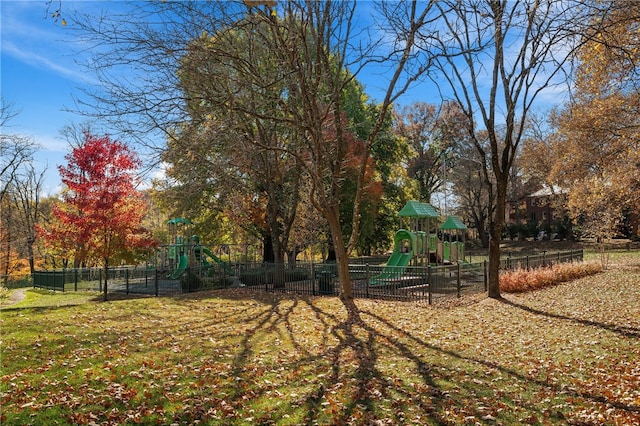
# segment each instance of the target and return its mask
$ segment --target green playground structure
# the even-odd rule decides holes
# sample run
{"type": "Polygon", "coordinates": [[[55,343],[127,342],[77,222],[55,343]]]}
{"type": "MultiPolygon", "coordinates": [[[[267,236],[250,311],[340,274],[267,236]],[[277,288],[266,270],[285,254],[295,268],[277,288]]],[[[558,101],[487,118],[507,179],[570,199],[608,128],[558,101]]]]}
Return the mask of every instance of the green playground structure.
{"type": "Polygon", "coordinates": [[[192,235],[187,241],[182,235],[178,235],[178,228],[181,224],[185,226],[193,223],[189,219],[181,218],[175,218],[167,221],[171,232],[171,243],[166,246],[167,260],[168,268],[170,272],[167,275],[169,279],[179,279],[186,271],[189,266],[197,267],[206,271],[210,270],[214,264],[219,266],[229,275],[234,275],[234,272],[227,262],[224,262],[209,249],[200,245],[200,238],[196,235],[192,235]]]}
{"type": "Polygon", "coordinates": [[[417,201],[411,199],[398,213],[402,223],[408,220],[408,229],[400,228],[394,236],[394,249],[385,267],[380,274],[371,279],[372,284],[381,284],[394,280],[400,279],[408,266],[421,266],[457,263],[464,262],[464,238],[460,241],[460,232],[467,229],[463,222],[455,216],[450,216],[445,219],[443,224],[436,228],[432,228],[432,223],[440,219],[440,215],[431,204],[417,201]],[[454,236],[456,241],[451,241],[454,236]]]}

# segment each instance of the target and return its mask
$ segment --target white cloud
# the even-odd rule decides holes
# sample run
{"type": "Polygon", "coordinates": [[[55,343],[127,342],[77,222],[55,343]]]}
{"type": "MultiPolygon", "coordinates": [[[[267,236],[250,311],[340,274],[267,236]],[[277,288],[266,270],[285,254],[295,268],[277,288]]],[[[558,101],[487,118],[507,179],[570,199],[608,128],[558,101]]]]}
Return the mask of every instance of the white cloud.
{"type": "Polygon", "coordinates": [[[37,67],[43,67],[59,75],[76,82],[84,83],[95,84],[96,80],[88,75],[77,70],[76,64],[65,64],[59,59],[54,60],[43,56],[22,46],[17,46],[11,41],[3,41],[2,46],[2,52],[15,58],[27,64],[37,67]]]}

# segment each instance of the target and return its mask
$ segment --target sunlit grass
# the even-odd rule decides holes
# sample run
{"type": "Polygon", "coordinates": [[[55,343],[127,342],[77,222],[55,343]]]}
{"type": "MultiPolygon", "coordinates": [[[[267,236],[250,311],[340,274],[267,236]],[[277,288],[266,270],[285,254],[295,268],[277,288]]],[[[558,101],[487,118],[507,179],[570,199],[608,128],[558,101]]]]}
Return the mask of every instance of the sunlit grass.
{"type": "Polygon", "coordinates": [[[522,424],[634,424],[640,421],[640,395],[637,366],[640,362],[640,271],[627,266],[539,291],[507,296],[505,302],[476,297],[474,302],[451,308],[420,306],[408,303],[359,300],[347,305],[336,298],[310,298],[285,295],[219,291],[172,298],[135,298],[102,302],[100,293],[56,293],[29,289],[23,302],[2,309],[1,424],[218,424],[222,425],[265,424],[522,424]]]}

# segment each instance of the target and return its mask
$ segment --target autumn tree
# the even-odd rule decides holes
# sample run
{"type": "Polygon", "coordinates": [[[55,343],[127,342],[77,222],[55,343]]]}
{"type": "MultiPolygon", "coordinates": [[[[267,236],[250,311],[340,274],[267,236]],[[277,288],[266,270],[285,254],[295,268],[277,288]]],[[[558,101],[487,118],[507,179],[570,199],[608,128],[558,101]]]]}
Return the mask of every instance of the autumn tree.
{"type": "Polygon", "coordinates": [[[26,257],[28,261],[30,274],[35,271],[35,261],[36,259],[35,246],[37,234],[37,227],[41,218],[41,203],[43,195],[42,188],[44,181],[45,171],[37,172],[33,165],[30,164],[25,168],[23,176],[15,183],[14,201],[26,251],[26,257]]]}
{"type": "MultiPolygon", "coordinates": [[[[275,87],[286,86],[286,96],[279,99],[276,111],[284,113],[275,117],[266,109],[249,111],[254,119],[275,118],[295,132],[295,143],[280,152],[301,161],[312,187],[313,202],[328,222],[336,252],[343,297],[351,299],[351,282],[348,269],[349,256],[359,240],[364,189],[372,149],[393,102],[415,82],[429,66],[423,54],[414,49],[418,29],[436,31],[430,24],[429,16],[434,3],[409,2],[408,9],[396,4],[381,4],[385,17],[404,24],[391,42],[358,26],[356,4],[351,2],[311,2],[292,0],[278,3],[276,7],[255,3],[248,5],[230,2],[166,2],[138,3],[126,16],[113,14],[100,17],[73,17],[73,27],[79,29],[86,43],[110,47],[96,50],[96,57],[91,63],[105,87],[93,93],[92,106],[99,117],[130,133],[135,128],[141,143],[147,144],[149,132],[162,131],[170,139],[180,124],[189,121],[188,105],[196,105],[185,98],[180,81],[180,68],[192,41],[206,34],[217,34],[223,31],[246,31],[258,25],[266,27],[266,32],[256,31],[255,36],[270,35],[261,40],[273,55],[274,64],[282,78],[275,87]],[[345,235],[341,221],[342,180],[348,147],[342,91],[369,65],[382,63],[389,68],[384,84],[384,95],[363,141],[350,219],[352,234],[345,235]],[[145,70],[143,75],[123,79],[119,71],[123,65],[145,70]],[[148,23],[151,16],[155,24],[148,23]]],[[[245,81],[250,93],[264,95],[271,86],[260,86],[265,80],[255,78],[260,69],[250,61],[244,61],[234,74],[238,82],[245,81]]],[[[230,91],[224,99],[232,107],[236,92],[230,91]]]]}
{"type": "Polygon", "coordinates": [[[174,178],[181,180],[190,175],[189,183],[198,193],[209,194],[213,205],[223,206],[230,197],[239,195],[254,200],[255,206],[263,206],[263,233],[268,251],[265,260],[282,264],[300,196],[301,167],[295,157],[287,154],[284,145],[299,137],[295,128],[285,125],[279,102],[285,95],[282,73],[264,39],[269,37],[268,27],[259,20],[255,22],[249,17],[244,21],[210,35],[205,33],[189,44],[189,54],[183,58],[179,72],[181,85],[187,101],[189,121],[179,128],[179,132],[164,157],[172,166],[169,171],[174,178]],[[199,174],[179,166],[175,160],[182,161],[176,148],[190,156],[189,166],[199,174]]]}
{"type": "Polygon", "coordinates": [[[44,236],[53,244],[59,243],[68,244],[72,239],[79,248],[74,267],[90,257],[99,260],[104,268],[104,298],[107,299],[108,267],[118,261],[127,258],[134,249],[149,248],[154,244],[141,224],[145,212],[146,206],[140,193],[136,190],[137,180],[135,173],[140,163],[135,153],[124,144],[107,136],[97,137],[87,133],[83,144],[75,148],[65,157],[68,162],[67,166],[58,166],[62,181],[66,188],[63,193],[63,206],[53,211],[60,225],[66,229],[63,233],[60,228],[44,230],[44,236]]]}
{"type": "Polygon", "coordinates": [[[18,114],[15,110],[12,104],[6,102],[4,98],[0,98],[0,197],[0,201],[3,199],[9,187],[19,178],[23,166],[29,164],[33,160],[33,156],[37,148],[36,143],[29,137],[9,132],[11,120],[18,114]]]}
{"type": "Polygon", "coordinates": [[[452,158],[459,140],[465,137],[467,125],[466,118],[454,102],[445,102],[439,106],[422,102],[415,102],[410,105],[399,109],[395,115],[395,130],[398,135],[406,140],[412,150],[407,165],[407,174],[418,184],[420,199],[425,202],[431,202],[432,194],[441,190],[444,184],[443,179],[443,167],[447,167],[447,157],[452,158]]]}
{"type": "Polygon", "coordinates": [[[584,234],[602,242],[601,246],[617,232],[625,213],[638,213],[640,204],[640,6],[637,2],[621,2],[619,7],[614,7],[595,30],[585,35],[585,43],[578,52],[578,65],[572,100],[559,111],[554,123],[556,131],[549,149],[554,160],[548,178],[568,191],[568,205],[571,216],[584,234]]]}
{"type": "Polygon", "coordinates": [[[453,152],[455,164],[447,175],[452,187],[452,191],[455,196],[460,216],[464,217],[471,226],[477,230],[482,247],[487,248],[489,244],[488,221],[495,203],[491,197],[493,193],[489,188],[493,186],[492,182],[485,180],[491,176],[484,173],[483,157],[479,155],[474,142],[469,137],[460,139],[453,152]]]}
{"type": "Polygon", "coordinates": [[[418,47],[435,55],[432,74],[444,97],[454,99],[467,117],[469,137],[473,142],[480,157],[484,182],[493,182],[494,186],[487,186],[489,198],[495,201],[489,220],[489,268],[488,295],[493,298],[500,298],[498,275],[500,260],[500,241],[504,224],[509,176],[523,136],[527,116],[539,95],[547,88],[562,81],[568,60],[578,42],[576,35],[581,31],[581,24],[586,23],[584,14],[593,13],[593,9],[571,2],[539,2],[495,1],[463,2],[444,0],[435,3],[439,11],[440,26],[437,38],[420,33],[418,47]]]}
{"type": "Polygon", "coordinates": [[[372,149],[383,126],[392,104],[424,70],[419,56],[413,55],[416,32],[426,24],[431,4],[418,5],[415,1],[410,4],[408,13],[401,16],[407,10],[390,6],[384,11],[403,21],[406,26],[391,46],[386,46],[386,60],[391,64],[390,79],[385,85],[385,93],[362,143],[357,162],[358,170],[350,222],[350,233],[346,233],[342,225],[340,204],[344,193],[342,184],[347,163],[354,160],[349,156],[350,140],[357,132],[350,129],[342,92],[373,58],[372,54],[379,43],[372,41],[371,46],[353,44],[353,38],[363,34],[353,34],[357,12],[354,2],[306,2],[290,1],[282,4],[283,18],[278,20],[272,13],[260,13],[260,17],[268,22],[274,35],[272,46],[287,82],[288,98],[284,104],[293,125],[304,131],[304,138],[287,150],[300,159],[311,183],[311,201],[328,223],[336,256],[338,274],[341,285],[341,297],[349,300],[352,296],[352,286],[348,267],[350,254],[356,246],[361,232],[362,207],[372,149]]]}
{"type": "Polygon", "coordinates": [[[35,232],[34,223],[39,219],[38,207],[44,172],[37,172],[33,164],[33,157],[37,149],[37,145],[32,138],[9,132],[11,119],[17,114],[12,105],[6,104],[3,98],[0,102],[0,126],[2,130],[0,134],[0,248],[0,274],[7,280],[9,274],[18,270],[23,263],[27,264],[32,273],[34,266],[34,254],[35,232]]]}

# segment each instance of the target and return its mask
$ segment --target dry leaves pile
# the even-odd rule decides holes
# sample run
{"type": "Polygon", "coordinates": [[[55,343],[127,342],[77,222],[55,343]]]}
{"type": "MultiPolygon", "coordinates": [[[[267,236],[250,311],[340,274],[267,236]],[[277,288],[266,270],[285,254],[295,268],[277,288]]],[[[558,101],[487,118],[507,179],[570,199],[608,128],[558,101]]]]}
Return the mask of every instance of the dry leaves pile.
{"type": "Polygon", "coordinates": [[[574,262],[554,264],[547,267],[543,267],[532,269],[521,268],[513,270],[507,270],[501,273],[500,278],[500,288],[501,292],[512,293],[518,293],[541,289],[564,282],[596,274],[603,270],[602,263],[597,261],[591,261],[589,262],[574,262]]]}
{"type": "Polygon", "coordinates": [[[474,303],[444,309],[403,303],[360,300],[348,305],[335,298],[306,298],[281,295],[234,292],[217,292],[175,299],[155,298],[43,308],[12,307],[2,311],[2,424],[50,424],[54,421],[71,424],[482,424],[640,424],[640,272],[618,269],[535,292],[510,295],[503,301],[476,298],[474,303]]]}

